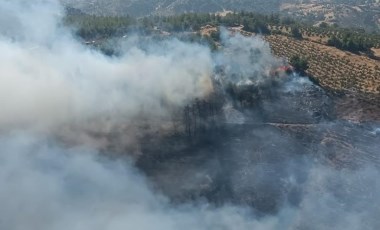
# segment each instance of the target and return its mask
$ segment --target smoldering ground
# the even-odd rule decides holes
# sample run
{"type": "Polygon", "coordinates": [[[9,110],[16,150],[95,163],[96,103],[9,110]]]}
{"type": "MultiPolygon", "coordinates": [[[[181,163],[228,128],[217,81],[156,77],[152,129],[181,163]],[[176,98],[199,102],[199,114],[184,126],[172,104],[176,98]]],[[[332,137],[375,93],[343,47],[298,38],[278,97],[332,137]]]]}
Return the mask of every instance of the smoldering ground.
{"type": "Polygon", "coordinates": [[[377,229],[379,225],[378,215],[380,210],[377,205],[380,186],[378,179],[379,171],[374,164],[366,163],[356,169],[347,168],[339,169],[324,163],[323,159],[295,153],[303,148],[270,129],[252,132],[246,129],[241,136],[242,130],[236,130],[223,140],[227,143],[219,147],[220,152],[204,149],[198,150],[189,156],[173,157],[157,164],[154,168],[155,174],[148,179],[135,168],[132,162],[110,160],[86,148],[68,148],[48,138],[22,133],[16,133],[1,138],[0,177],[2,186],[0,190],[1,207],[0,226],[5,229],[83,229],[179,229],[334,229],[377,229]],[[261,155],[251,150],[260,141],[270,146],[259,145],[262,151],[261,155]],[[176,198],[183,195],[182,201],[173,203],[170,197],[176,198]],[[257,142],[250,142],[251,138],[255,138],[257,142]],[[158,191],[156,185],[162,185],[158,191]],[[186,196],[193,194],[192,199],[186,196]],[[273,144],[269,145],[268,138],[273,144]]]}
{"type": "MultiPolygon", "coordinates": [[[[268,66],[277,65],[277,60],[270,55],[268,46],[258,39],[236,37],[226,41],[226,53],[214,56],[203,46],[171,40],[149,45],[144,50],[131,45],[121,57],[107,57],[82,45],[74,39],[69,31],[60,25],[63,10],[56,1],[31,1],[18,0],[0,2],[0,61],[0,99],[2,107],[0,114],[0,229],[187,229],[379,229],[379,196],[378,165],[379,135],[373,134],[373,128],[341,122],[318,121],[308,126],[293,126],[289,129],[281,124],[269,124],[271,120],[255,124],[247,111],[238,106],[234,109],[247,118],[243,124],[231,122],[216,130],[205,130],[205,140],[196,145],[189,145],[182,138],[166,140],[155,146],[148,146],[151,142],[136,143],[143,126],[162,124],[169,120],[171,109],[184,106],[195,98],[202,98],[215,91],[211,78],[214,66],[225,65],[224,82],[247,84],[260,82],[267,77],[268,66]],[[128,156],[128,146],[141,144],[141,157],[137,159],[111,159],[107,157],[115,150],[106,147],[109,139],[118,139],[117,144],[128,156]],[[246,53],[244,46],[252,47],[246,53]]],[[[295,97],[308,95],[304,88],[310,84],[297,81],[297,85],[289,81],[259,107],[263,117],[277,112],[267,108],[289,102],[295,97]]],[[[288,109],[281,112],[291,115],[295,112],[288,109]]],[[[269,88],[265,81],[263,89],[269,88]]],[[[309,118],[313,113],[305,113],[309,118]]]]}

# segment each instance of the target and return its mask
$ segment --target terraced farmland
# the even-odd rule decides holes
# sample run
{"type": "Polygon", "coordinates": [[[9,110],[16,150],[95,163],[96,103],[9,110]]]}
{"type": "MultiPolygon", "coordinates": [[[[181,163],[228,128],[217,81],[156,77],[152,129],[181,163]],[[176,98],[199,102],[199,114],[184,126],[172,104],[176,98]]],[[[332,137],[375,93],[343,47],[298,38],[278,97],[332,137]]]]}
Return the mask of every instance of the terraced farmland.
{"type": "Polygon", "coordinates": [[[337,114],[341,118],[355,121],[380,120],[380,62],[363,56],[357,55],[313,42],[305,40],[297,40],[286,36],[278,35],[271,35],[265,37],[271,47],[274,54],[281,57],[288,58],[297,55],[308,59],[309,65],[307,72],[312,78],[317,80],[322,87],[336,93],[345,93],[335,101],[337,114]]]}
{"type": "Polygon", "coordinates": [[[298,40],[288,37],[280,35],[272,35],[264,38],[269,42],[275,55],[288,58],[297,55],[308,59],[309,63],[309,70],[306,72],[319,81],[320,85],[329,89],[340,92],[342,91],[360,93],[373,96],[380,96],[380,62],[369,58],[342,51],[335,48],[304,40],[298,40]]]}

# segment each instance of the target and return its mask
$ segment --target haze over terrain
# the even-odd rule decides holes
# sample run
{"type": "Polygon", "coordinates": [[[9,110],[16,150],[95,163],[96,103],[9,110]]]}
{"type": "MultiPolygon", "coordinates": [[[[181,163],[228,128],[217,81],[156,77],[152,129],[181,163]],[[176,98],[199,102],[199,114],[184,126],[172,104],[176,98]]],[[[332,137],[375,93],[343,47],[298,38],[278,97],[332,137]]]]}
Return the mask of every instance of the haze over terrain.
{"type": "MultiPolygon", "coordinates": [[[[218,32],[218,40],[215,48],[185,37],[197,33],[184,31],[168,33],[152,26],[153,32],[126,29],[123,33],[109,33],[109,28],[101,28],[107,36],[96,34],[89,41],[77,34],[80,28],[67,24],[66,7],[57,0],[2,0],[0,4],[0,157],[0,229],[9,230],[96,230],[107,229],[111,230],[134,229],[140,230],[217,229],[267,230],[288,229],[294,230],[323,229],[368,230],[380,229],[380,120],[377,116],[346,118],[338,105],[344,98],[345,92],[336,92],[306,75],[307,63],[298,57],[293,68],[288,60],[274,55],[273,49],[263,36],[251,33],[245,36],[229,28],[202,27],[204,33],[218,32]],[[96,46],[97,42],[107,43],[116,53],[107,53],[96,46]]],[[[86,12],[121,12],[121,2],[97,2],[90,8],[82,2],[75,6],[86,12]]],[[[147,9],[144,1],[125,1],[127,8],[141,7],[141,15],[153,10],[147,9]]],[[[170,9],[195,2],[161,2],[163,8],[170,9]]],[[[278,2],[262,1],[262,8],[278,7],[278,2]]],[[[377,88],[371,89],[347,97],[354,97],[367,92],[378,97],[377,88]]],[[[365,106],[360,103],[355,115],[366,113],[365,106]]],[[[240,2],[247,9],[254,2],[240,2]]],[[[379,107],[377,100],[368,103],[379,107]]],[[[210,8],[219,10],[213,2],[210,8]]],[[[378,115],[375,109],[371,115],[378,115]]]]}
{"type": "Polygon", "coordinates": [[[307,22],[317,24],[324,22],[345,27],[356,27],[379,31],[380,27],[380,2],[376,0],[363,0],[359,1],[341,0],[205,0],[109,0],[93,0],[89,1],[79,0],[61,0],[64,5],[79,9],[88,14],[107,15],[125,15],[136,16],[159,15],[168,15],[181,13],[202,12],[244,11],[248,11],[271,14],[272,13],[279,13],[300,19],[307,22]]]}
{"type": "Polygon", "coordinates": [[[214,12],[233,9],[240,10],[253,10],[269,12],[278,12],[280,5],[280,0],[270,0],[266,1],[258,0],[217,0],[205,1],[197,0],[193,1],[187,0],[138,0],[114,0],[110,1],[100,0],[89,1],[75,0],[64,0],[63,2],[73,7],[81,9],[88,13],[123,15],[127,14],[135,16],[140,16],[152,14],[168,14],[190,12],[214,12]]]}

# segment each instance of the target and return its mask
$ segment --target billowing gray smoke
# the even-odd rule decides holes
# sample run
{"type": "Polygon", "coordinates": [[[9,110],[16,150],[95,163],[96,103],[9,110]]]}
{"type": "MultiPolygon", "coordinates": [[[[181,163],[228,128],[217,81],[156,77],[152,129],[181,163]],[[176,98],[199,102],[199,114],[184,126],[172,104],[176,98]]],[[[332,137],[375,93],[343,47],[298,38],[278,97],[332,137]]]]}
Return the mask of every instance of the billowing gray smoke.
{"type": "Polygon", "coordinates": [[[70,143],[91,144],[97,147],[108,147],[110,141],[105,138],[94,140],[93,135],[105,137],[112,132],[130,133],[122,142],[116,141],[122,150],[134,142],[139,133],[136,127],[145,126],[159,130],[166,122],[171,108],[181,106],[196,97],[204,97],[212,91],[210,76],[212,72],[212,61],[210,51],[200,46],[183,43],[176,40],[147,45],[148,49],[130,48],[121,58],[109,58],[82,45],[73,38],[68,30],[59,26],[63,11],[55,1],[38,1],[33,3],[26,1],[2,1],[1,6],[1,29],[0,46],[2,51],[0,68],[2,68],[0,92],[2,111],[0,115],[0,129],[28,128],[59,137],[70,143]]]}
{"type": "MultiPolygon", "coordinates": [[[[183,140],[163,141],[174,145],[147,145],[155,142],[137,143],[136,139],[145,132],[158,136],[171,122],[172,111],[191,103],[193,99],[206,97],[214,91],[212,76],[215,66],[224,66],[224,82],[250,85],[265,81],[272,66],[277,67],[280,62],[271,56],[269,48],[262,40],[241,37],[225,38],[225,50],[217,55],[212,55],[208,48],[171,39],[166,41],[147,44],[144,49],[130,45],[120,57],[108,57],[77,42],[68,30],[61,26],[62,9],[55,0],[3,0],[0,4],[0,102],[0,229],[13,230],[33,229],[44,230],[78,229],[82,230],[103,229],[308,229],[379,229],[380,201],[380,187],[378,166],[379,134],[372,128],[326,123],[316,128],[316,137],[285,135],[281,128],[269,123],[256,124],[240,122],[206,134],[206,144],[187,146],[183,140]],[[115,149],[106,148],[110,139],[116,140],[116,150],[131,154],[129,147],[141,144],[138,151],[143,155],[139,160],[126,158],[115,160],[108,157],[115,149]],[[363,153],[365,160],[351,167],[335,167],[337,161],[344,162],[346,156],[361,160],[357,153],[363,153]],[[337,133],[342,134],[343,149],[331,142],[337,133]],[[346,136],[354,138],[350,146],[343,143],[346,136]]],[[[312,84],[307,81],[294,79],[285,83],[279,91],[287,95],[296,95],[312,84]]],[[[306,129],[312,129],[316,124],[310,124],[306,129]]],[[[243,110],[240,116],[248,116],[243,110]]]]}
{"type": "Polygon", "coordinates": [[[271,223],[260,223],[249,216],[249,210],[228,206],[218,209],[209,208],[206,204],[198,205],[184,205],[180,207],[173,207],[165,197],[154,193],[145,179],[130,165],[125,162],[110,162],[100,158],[96,159],[92,153],[83,149],[64,149],[45,139],[36,139],[23,135],[17,135],[1,139],[2,153],[0,157],[1,161],[0,176],[2,186],[0,190],[1,208],[0,229],[76,229],[80,230],[101,229],[180,229],[217,229],[221,227],[229,229],[239,226],[243,229],[251,229],[258,226],[265,226],[271,223]]]}
{"type": "Polygon", "coordinates": [[[236,35],[231,38],[230,33],[225,28],[221,28],[221,37],[223,45],[223,52],[216,56],[215,61],[217,64],[223,66],[225,70],[225,74],[227,77],[228,81],[237,83],[246,84],[253,80],[255,84],[259,84],[269,80],[265,77],[268,77],[270,71],[280,66],[281,63],[279,59],[274,57],[271,53],[269,45],[263,39],[256,37],[249,39],[239,34],[236,35]]]}
{"type": "Polygon", "coordinates": [[[109,125],[120,125],[125,121],[131,120],[137,116],[147,116],[151,118],[165,116],[169,106],[178,106],[187,103],[190,99],[207,95],[212,89],[210,78],[212,66],[209,49],[176,41],[160,43],[146,51],[136,48],[131,50],[121,58],[108,58],[83,46],[72,38],[70,34],[63,28],[58,26],[60,11],[60,7],[50,1],[27,2],[23,1],[2,1],[1,6],[1,36],[0,41],[1,51],[1,100],[3,109],[0,115],[0,127],[8,126],[17,127],[30,126],[49,129],[74,123],[79,124],[106,117],[111,117],[109,125]]]}

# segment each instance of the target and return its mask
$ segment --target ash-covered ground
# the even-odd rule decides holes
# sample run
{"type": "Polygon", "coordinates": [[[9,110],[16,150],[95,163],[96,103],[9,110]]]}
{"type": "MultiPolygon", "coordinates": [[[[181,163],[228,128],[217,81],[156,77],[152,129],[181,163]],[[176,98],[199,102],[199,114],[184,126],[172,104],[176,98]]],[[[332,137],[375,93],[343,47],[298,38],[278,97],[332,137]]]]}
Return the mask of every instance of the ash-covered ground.
{"type": "MultiPolygon", "coordinates": [[[[283,76],[282,83],[267,89],[252,90],[255,100],[255,104],[245,107],[238,102],[229,101],[235,106],[221,112],[225,115],[222,123],[197,133],[193,137],[183,136],[172,137],[157,143],[147,141],[142,150],[143,154],[138,161],[138,166],[153,182],[156,187],[176,202],[202,201],[204,199],[216,205],[228,203],[251,206],[261,215],[277,213],[285,204],[299,208],[308,194],[310,176],[314,168],[319,167],[340,172],[347,171],[353,173],[367,167],[380,168],[380,134],[376,128],[376,123],[356,123],[338,119],[335,109],[335,96],[327,92],[304,77],[293,74],[289,76],[283,76]]],[[[323,192],[332,193],[345,205],[350,202],[346,196],[351,193],[352,183],[343,183],[338,185],[333,183],[324,188],[320,185],[323,192]]],[[[364,197],[368,188],[362,187],[364,197]]],[[[333,181],[339,178],[329,178],[333,181]]]]}

